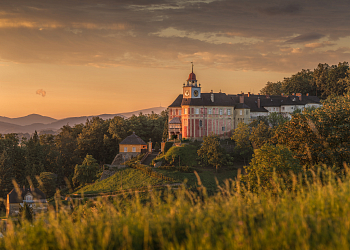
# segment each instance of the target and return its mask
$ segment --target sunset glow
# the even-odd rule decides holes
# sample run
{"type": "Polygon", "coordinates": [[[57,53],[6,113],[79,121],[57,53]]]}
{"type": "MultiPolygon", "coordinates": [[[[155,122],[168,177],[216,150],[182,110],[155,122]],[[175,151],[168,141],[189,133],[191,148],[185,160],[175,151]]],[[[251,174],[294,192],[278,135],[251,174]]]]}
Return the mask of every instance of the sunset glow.
{"type": "Polygon", "coordinates": [[[182,90],[182,85],[187,78],[193,61],[195,72],[204,92],[214,91],[235,94],[242,91],[258,93],[267,81],[278,81],[303,69],[314,69],[318,63],[336,64],[343,61],[349,61],[350,42],[349,13],[350,2],[346,1],[329,2],[323,1],[259,1],[255,0],[241,1],[164,1],[160,0],[138,1],[47,1],[43,0],[33,1],[15,0],[0,3],[0,116],[17,117],[35,113],[56,118],[124,112],[159,106],[167,107],[182,90]]]}

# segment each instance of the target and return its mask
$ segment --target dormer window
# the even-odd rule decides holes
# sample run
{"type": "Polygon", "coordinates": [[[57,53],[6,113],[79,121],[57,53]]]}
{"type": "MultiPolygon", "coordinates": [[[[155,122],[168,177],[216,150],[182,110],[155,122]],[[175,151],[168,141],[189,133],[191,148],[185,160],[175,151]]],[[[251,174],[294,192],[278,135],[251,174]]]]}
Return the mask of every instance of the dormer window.
{"type": "Polygon", "coordinates": [[[33,196],[29,194],[28,193],[25,197],[25,201],[32,201],[33,200],[33,196]]]}

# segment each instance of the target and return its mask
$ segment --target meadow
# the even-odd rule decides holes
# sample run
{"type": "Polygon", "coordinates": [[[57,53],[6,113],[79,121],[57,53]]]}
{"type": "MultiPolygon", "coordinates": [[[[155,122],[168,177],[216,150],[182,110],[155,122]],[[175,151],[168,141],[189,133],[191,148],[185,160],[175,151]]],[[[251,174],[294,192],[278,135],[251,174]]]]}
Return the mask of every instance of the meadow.
{"type": "Polygon", "coordinates": [[[132,194],[133,198],[126,203],[122,196],[111,199],[100,199],[81,204],[77,201],[71,201],[70,205],[57,210],[53,208],[46,214],[36,219],[32,224],[26,221],[8,224],[4,237],[0,239],[0,249],[350,249],[350,178],[347,170],[341,175],[336,175],[331,170],[305,173],[294,177],[293,187],[289,190],[282,187],[278,179],[272,179],[275,188],[268,191],[253,193],[246,189],[239,180],[226,180],[223,185],[218,186],[219,192],[210,196],[199,179],[197,191],[190,191],[183,186],[177,190],[153,191],[147,193],[147,199],[141,199],[137,193],[132,194]]]}

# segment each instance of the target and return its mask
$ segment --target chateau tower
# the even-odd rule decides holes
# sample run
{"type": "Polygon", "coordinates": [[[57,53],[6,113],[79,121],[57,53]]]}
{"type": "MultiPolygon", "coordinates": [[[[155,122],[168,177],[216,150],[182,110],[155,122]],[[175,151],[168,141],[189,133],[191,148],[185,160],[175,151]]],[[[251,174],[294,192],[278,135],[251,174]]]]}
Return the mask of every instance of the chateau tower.
{"type": "Polygon", "coordinates": [[[199,83],[197,86],[197,81],[196,76],[193,72],[193,62],[192,64],[192,71],[189,75],[189,77],[187,80],[187,84],[184,83],[183,88],[183,97],[186,98],[201,98],[201,87],[199,83]]]}

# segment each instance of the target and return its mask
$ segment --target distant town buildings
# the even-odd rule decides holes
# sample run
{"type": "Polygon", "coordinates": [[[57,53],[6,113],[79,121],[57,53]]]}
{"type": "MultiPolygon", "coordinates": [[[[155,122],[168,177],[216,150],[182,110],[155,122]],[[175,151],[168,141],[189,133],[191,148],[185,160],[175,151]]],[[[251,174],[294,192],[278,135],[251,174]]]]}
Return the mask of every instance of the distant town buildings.
{"type": "Polygon", "coordinates": [[[201,93],[201,85],[197,83],[196,75],[193,72],[193,65],[192,71],[189,75],[187,82],[183,84],[183,94],[180,94],[168,108],[169,116],[168,127],[169,139],[175,135],[180,139],[184,138],[189,139],[200,139],[211,134],[219,135],[221,137],[230,137],[239,122],[249,123],[260,116],[266,116],[271,113],[276,112],[281,114],[286,117],[291,117],[291,113],[298,109],[302,110],[309,107],[317,107],[321,106],[319,98],[315,96],[303,95],[299,93],[290,95],[272,96],[254,95],[249,92],[233,95],[220,92],[201,93]]]}

